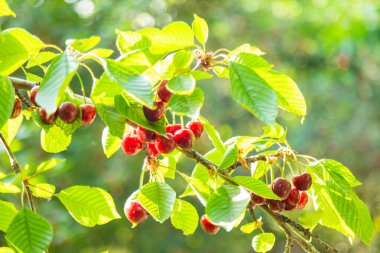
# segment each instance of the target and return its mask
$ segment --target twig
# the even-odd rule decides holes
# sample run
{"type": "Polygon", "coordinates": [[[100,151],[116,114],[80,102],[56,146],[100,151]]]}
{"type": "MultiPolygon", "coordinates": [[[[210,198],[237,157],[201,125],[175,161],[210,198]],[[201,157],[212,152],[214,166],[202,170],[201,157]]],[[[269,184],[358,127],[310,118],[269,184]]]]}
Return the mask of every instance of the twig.
{"type": "Polygon", "coordinates": [[[15,92],[16,94],[24,104],[26,106],[29,108],[30,108],[34,107],[28,102],[30,101],[26,100],[24,96],[22,96],[18,88],[17,90],[15,87],[15,92]]]}
{"type": "Polygon", "coordinates": [[[35,212],[36,212],[36,210],[33,199],[32,193],[30,189],[29,184],[27,180],[23,180],[23,184],[25,188],[28,201],[29,204],[32,211],[35,212]]]}
{"type": "Polygon", "coordinates": [[[18,163],[12,151],[11,151],[10,147],[6,141],[2,133],[0,131],[0,138],[4,146],[10,160],[11,167],[14,172],[16,173],[20,173],[20,168],[18,163]]]}

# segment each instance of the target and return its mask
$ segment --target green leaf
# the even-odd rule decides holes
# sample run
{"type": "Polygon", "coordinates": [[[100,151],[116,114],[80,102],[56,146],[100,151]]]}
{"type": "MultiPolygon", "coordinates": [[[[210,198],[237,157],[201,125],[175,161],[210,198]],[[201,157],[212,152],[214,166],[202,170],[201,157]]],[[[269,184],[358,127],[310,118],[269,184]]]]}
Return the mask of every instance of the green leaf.
{"type": "Polygon", "coordinates": [[[230,66],[230,80],[231,84],[232,96],[235,100],[248,110],[254,115],[265,123],[269,125],[273,125],[277,116],[278,111],[277,98],[276,93],[272,89],[256,72],[249,68],[243,65],[231,61],[230,66]]]}
{"type": "Polygon", "coordinates": [[[210,219],[214,223],[225,227],[227,231],[231,230],[234,226],[236,221],[240,216],[242,212],[245,212],[247,204],[250,200],[250,195],[244,188],[231,185],[224,185],[215,192],[211,194],[207,202],[205,210],[206,214],[210,219]]]}
{"type": "Polygon", "coordinates": [[[41,146],[44,151],[51,153],[58,153],[63,151],[67,149],[71,142],[71,136],[66,136],[65,132],[60,128],[54,125],[48,129],[42,129],[41,134],[41,146]]]}
{"type": "Polygon", "coordinates": [[[29,59],[28,63],[26,67],[26,68],[30,68],[39,65],[41,65],[53,59],[57,56],[57,54],[47,51],[43,51],[45,52],[40,52],[35,56],[29,59]]]}
{"type": "Polygon", "coordinates": [[[65,92],[67,88],[79,65],[77,60],[75,56],[69,51],[65,51],[64,53],[54,59],[50,65],[46,74],[40,86],[39,91],[36,97],[36,101],[40,106],[46,110],[47,114],[52,114],[56,112],[57,108],[65,97],[65,92]]]}
{"type": "MultiPolygon", "coordinates": [[[[134,50],[138,50],[145,49],[150,47],[150,42],[149,38],[145,36],[139,31],[124,31],[116,30],[117,35],[117,46],[122,55],[130,51],[134,50]]],[[[154,29],[155,33],[159,34],[159,29],[154,29]]]]}
{"type": "Polygon", "coordinates": [[[195,118],[199,117],[200,111],[203,105],[204,99],[204,94],[202,90],[198,87],[196,87],[193,92],[189,95],[183,95],[173,94],[169,102],[168,106],[170,110],[174,113],[178,115],[187,116],[195,118]]]}
{"type": "Polygon", "coordinates": [[[192,23],[192,28],[195,36],[200,43],[204,45],[206,42],[208,38],[208,26],[206,21],[202,18],[194,14],[194,20],[192,23]]]}
{"type": "Polygon", "coordinates": [[[247,52],[241,52],[231,57],[231,61],[245,66],[250,68],[254,70],[270,70],[273,66],[260,56],[256,54],[247,52]]]}
{"type": "Polygon", "coordinates": [[[2,182],[3,180],[3,178],[1,182],[0,180],[0,193],[9,193],[14,194],[12,193],[17,193],[21,192],[21,190],[18,186],[13,184],[10,182],[2,182]]]}
{"type": "Polygon", "coordinates": [[[166,178],[174,179],[175,178],[176,168],[176,161],[174,157],[172,157],[168,156],[161,160],[160,161],[158,169],[162,172],[163,176],[166,178]]]}
{"type": "Polygon", "coordinates": [[[2,129],[9,119],[12,113],[15,99],[15,92],[12,84],[10,80],[6,77],[0,76],[0,109],[1,107],[0,114],[0,129],[2,129]]]}
{"type": "Polygon", "coordinates": [[[98,49],[94,49],[89,52],[89,54],[93,54],[99,57],[103,58],[107,58],[112,55],[114,51],[110,49],[100,48],[96,48],[98,49]]]}
{"type": "Polygon", "coordinates": [[[324,167],[329,173],[329,174],[334,180],[338,182],[342,182],[343,181],[347,183],[352,187],[358,186],[362,184],[359,182],[349,169],[342,164],[336,161],[329,159],[325,159],[320,161],[320,165],[324,167]]]}
{"type": "Polygon", "coordinates": [[[6,1],[7,0],[0,0],[0,17],[3,16],[11,16],[16,17],[16,14],[11,10],[6,1]]]}
{"type": "Polygon", "coordinates": [[[204,129],[212,142],[214,146],[218,152],[221,156],[224,154],[225,150],[225,148],[222,140],[219,134],[216,130],[214,126],[210,124],[208,120],[206,118],[200,117],[200,119],[204,127],[204,129]]]}
{"type": "Polygon", "coordinates": [[[322,217],[323,213],[321,210],[316,210],[318,211],[310,212],[305,212],[304,210],[298,218],[298,222],[305,227],[310,229],[314,229],[318,224],[320,221],[322,217]]]}
{"type": "Polygon", "coordinates": [[[157,35],[152,38],[152,42],[150,50],[153,54],[165,54],[174,51],[194,46],[194,35],[192,30],[186,23],[182,22],[172,22],[161,30],[157,35]]]}
{"type": "Polygon", "coordinates": [[[258,179],[259,179],[264,176],[266,172],[270,169],[270,165],[265,161],[258,161],[256,162],[251,164],[251,174],[253,178],[258,179]]]}
{"type": "Polygon", "coordinates": [[[7,247],[0,247],[0,253],[14,253],[16,252],[12,249],[7,247]]]}
{"type": "Polygon", "coordinates": [[[252,245],[253,249],[257,252],[266,252],[270,251],[273,247],[275,242],[275,237],[273,233],[262,233],[260,234],[255,236],[252,241],[252,245]]]}
{"type": "Polygon", "coordinates": [[[115,84],[120,84],[128,94],[130,96],[138,102],[143,104],[149,107],[153,107],[153,96],[151,84],[149,77],[135,73],[126,65],[122,62],[118,62],[114,60],[107,59],[107,65],[106,70],[109,77],[111,81],[115,82],[115,84]]]}
{"type": "Polygon", "coordinates": [[[174,77],[167,82],[167,88],[172,92],[176,94],[184,95],[186,94],[190,94],[194,91],[196,82],[195,81],[194,77],[189,73],[184,73],[186,74],[181,74],[174,77]]]}
{"type": "Polygon", "coordinates": [[[171,222],[174,227],[178,229],[182,230],[184,235],[189,235],[194,233],[198,225],[199,216],[197,211],[193,205],[186,201],[177,198],[174,203],[173,212],[172,210],[171,217],[171,222]]]}
{"type": "Polygon", "coordinates": [[[58,165],[64,162],[65,160],[66,159],[61,159],[53,158],[39,164],[34,175],[35,176],[37,175],[45,172],[52,169],[58,165]]]}
{"type": "Polygon", "coordinates": [[[239,153],[239,149],[238,149],[237,145],[229,145],[226,150],[223,156],[221,164],[219,165],[219,169],[223,170],[226,169],[231,166],[237,161],[239,153]]]}
{"type": "Polygon", "coordinates": [[[120,216],[117,211],[112,197],[109,193],[102,189],[101,188],[85,186],[72,186],[62,191],[56,195],[70,213],[75,220],[83,226],[92,227],[96,225],[102,225],[107,223],[113,220],[120,218],[120,216]]]}
{"type": "MultiPolygon", "coordinates": [[[[21,115],[13,119],[9,119],[6,123],[0,130],[0,131],[3,135],[5,139],[8,144],[11,144],[14,139],[15,138],[22,123],[24,117],[21,115]]],[[[1,111],[0,113],[1,115],[1,111]]]]}
{"type": "Polygon", "coordinates": [[[56,188],[55,186],[47,183],[38,183],[36,184],[32,182],[33,183],[29,184],[29,188],[30,188],[33,195],[34,196],[39,198],[50,199],[52,198],[55,192],[56,188]]]}
{"type": "Polygon", "coordinates": [[[269,189],[267,184],[266,184],[260,180],[247,176],[236,176],[231,179],[248,190],[264,198],[269,199],[281,200],[280,198],[269,189]]]}
{"type": "Polygon", "coordinates": [[[0,219],[0,230],[4,232],[7,232],[9,226],[18,212],[13,203],[0,200],[0,208],[1,212],[0,219]]]}
{"type": "Polygon", "coordinates": [[[102,39],[98,36],[91,36],[91,37],[83,39],[72,39],[66,40],[66,45],[72,47],[72,48],[81,52],[85,52],[95,47],[101,40],[102,39]]]}
{"type": "Polygon", "coordinates": [[[104,153],[108,159],[110,157],[120,149],[120,145],[121,139],[110,134],[109,132],[109,128],[107,127],[105,127],[103,131],[102,138],[102,145],[104,153]]]}
{"type": "Polygon", "coordinates": [[[194,78],[196,80],[210,79],[213,78],[213,75],[209,73],[203,71],[197,70],[193,71],[192,70],[191,74],[194,78]]]}
{"type": "Polygon", "coordinates": [[[52,227],[44,218],[28,209],[22,208],[9,226],[6,236],[8,243],[19,252],[30,253],[40,253],[45,251],[48,247],[52,240],[53,236],[53,231],[52,227]]]}
{"type": "MultiPolygon", "coordinates": [[[[194,176],[193,174],[191,178],[185,174],[178,171],[177,172],[181,177],[185,179],[185,180],[188,184],[188,188],[186,190],[180,197],[191,196],[189,195],[195,194],[201,203],[201,204],[205,206],[210,195],[212,191],[212,189],[209,185],[204,182],[207,180],[202,180],[194,176]]],[[[196,171],[195,168],[194,171],[196,171]]]]}
{"type": "Polygon", "coordinates": [[[162,223],[170,217],[176,197],[175,191],[168,185],[163,183],[155,182],[150,182],[142,187],[137,197],[137,198],[145,209],[150,213],[154,219],[162,223]]]}
{"type": "Polygon", "coordinates": [[[258,228],[262,226],[263,222],[260,220],[256,221],[250,223],[244,224],[244,225],[240,227],[241,232],[243,232],[245,234],[249,234],[251,233],[258,228]]]}
{"type": "Polygon", "coordinates": [[[272,138],[277,138],[281,140],[285,140],[286,139],[286,135],[287,131],[283,129],[283,127],[279,124],[277,123],[273,126],[264,126],[263,129],[264,130],[263,135],[264,136],[272,138]]]}

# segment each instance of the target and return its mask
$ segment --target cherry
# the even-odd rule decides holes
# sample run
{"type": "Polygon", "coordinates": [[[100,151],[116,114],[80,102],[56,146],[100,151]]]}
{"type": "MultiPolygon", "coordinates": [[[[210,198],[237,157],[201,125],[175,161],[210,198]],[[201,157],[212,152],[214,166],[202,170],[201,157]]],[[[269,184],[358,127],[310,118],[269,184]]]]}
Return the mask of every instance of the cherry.
{"type": "Polygon", "coordinates": [[[210,235],[214,235],[215,234],[219,231],[221,227],[212,223],[206,216],[205,214],[201,216],[200,222],[201,226],[206,233],[210,235]]]}
{"type": "Polygon", "coordinates": [[[39,113],[40,115],[41,121],[46,124],[49,125],[53,124],[56,120],[57,118],[57,114],[59,113],[55,112],[54,114],[48,116],[45,109],[41,108],[39,113]]]}
{"type": "Polygon", "coordinates": [[[188,122],[186,126],[189,129],[193,132],[196,138],[200,138],[201,135],[203,131],[203,124],[201,122],[197,121],[190,121],[192,122],[188,122]]]}
{"type": "Polygon", "coordinates": [[[166,85],[168,81],[169,80],[163,80],[159,86],[157,92],[158,97],[160,98],[162,102],[167,103],[168,103],[170,99],[173,94],[173,93],[168,90],[166,85]]]}
{"type": "Polygon", "coordinates": [[[12,119],[16,118],[21,114],[22,108],[22,103],[20,99],[19,98],[15,98],[13,110],[10,118],[12,119]]]}
{"type": "Polygon", "coordinates": [[[252,204],[257,205],[263,205],[265,203],[265,199],[262,197],[257,195],[252,192],[250,195],[252,204]]]}
{"type": "Polygon", "coordinates": [[[148,142],[153,141],[156,137],[156,133],[147,129],[144,128],[140,126],[138,126],[136,130],[138,138],[143,142],[148,142]]]}
{"type": "Polygon", "coordinates": [[[306,172],[295,176],[294,176],[292,180],[295,187],[300,191],[305,191],[309,189],[311,187],[312,183],[312,178],[310,174],[306,172]]]}
{"type": "Polygon", "coordinates": [[[150,155],[153,157],[158,157],[160,154],[157,150],[154,143],[150,142],[152,143],[148,143],[148,148],[150,152],[150,155]]]}
{"type": "Polygon", "coordinates": [[[280,177],[275,179],[271,187],[273,192],[282,199],[286,199],[288,196],[291,190],[291,185],[289,181],[284,178],[280,177]]]}
{"type": "Polygon", "coordinates": [[[299,203],[300,197],[300,196],[299,192],[297,188],[292,188],[290,192],[288,197],[286,198],[285,202],[293,206],[295,206],[299,203]]]}
{"type": "Polygon", "coordinates": [[[184,149],[191,149],[194,141],[195,139],[195,137],[192,131],[188,129],[182,129],[180,130],[179,130],[175,133],[174,138],[175,143],[180,147],[184,149]]]}
{"type": "Polygon", "coordinates": [[[36,96],[38,92],[39,88],[39,86],[35,86],[31,89],[30,93],[30,97],[29,98],[32,103],[37,106],[38,106],[36,102],[36,96]]]}
{"type": "Polygon", "coordinates": [[[161,119],[163,116],[165,112],[165,106],[163,102],[154,102],[154,104],[156,107],[157,108],[153,110],[145,106],[143,108],[143,112],[145,116],[148,121],[155,122],[161,119]]]}
{"type": "Polygon", "coordinates": [[[166,133],[171,133],[174,137],[174,135],[178,130],[182,129],[182,128],[181,124],[174,124],[172,125],[167,125],[166,128],[166,133]]]}
{"type": "Polygon", "coordinates": [[[284,201],[274,200],[269,199],[267,200],[266,201],[266,202],[268,206],[273,212],[277,212],[277,213],[282,211],[282,209],[283,211],[285,207],[285,203],[284,201]]]}
{"type": "Polygon", "coordinates": [[[141,151],[142,147],[142,143],[138,138],[136,135],[126,134],[128,135],[125,135],[121,142],[121,146],[124,152],[128,155],[135,155],[141,151]]]}
{"type": "Polygon", "coordinates": [[[174,149],[176,145],[174,141],[173,136],[172,134],[168,133],[166,137],[162,135],[157,135],[155,142],[155,146],[158,152],[165,154],[167,154],[171,153],[174,149]]]}
{"type": "Polygon", "coordinates": [[[294,205],[289,204],[289,203],[284,200],[283,203],[284,201],[284,210],[289,211],[293,210],[296,206],[294,205]]]}
{"type": "Polygon", "coordinates": [[[61,104],[58,109],[58,114],[62,121],[63,121],[68,124],[72,123],[73,122],[78,118],[79,114],[79,110],[77,106],[73,103],[69,102],[65,102],[61,104]]]}
{"type": "Polygon", "coordinates": [[[125,208],[124,206],[124,211],[127,218],[127,219],[133,223],[137,223],[137,224],[141,223],[147,219],[149,214],[148,213],[137,200],[134,200],[126,204],[125,208]]]}
{"type": "Polygon", "coordinates": [[[308,202],[308,196],[307,192],[303,192],[303,190],[300,194],[300,199],[296,207],[297,209],[301,209],[305,207],[308,202]]]}
{"type": "Polygon", "coordinates": [[[96,115],[96,108],[94,105],[90,104],[83,104],[79,107],[81,108],[82,116],[82,125],[91,125],[95,119],[96,115]]]}

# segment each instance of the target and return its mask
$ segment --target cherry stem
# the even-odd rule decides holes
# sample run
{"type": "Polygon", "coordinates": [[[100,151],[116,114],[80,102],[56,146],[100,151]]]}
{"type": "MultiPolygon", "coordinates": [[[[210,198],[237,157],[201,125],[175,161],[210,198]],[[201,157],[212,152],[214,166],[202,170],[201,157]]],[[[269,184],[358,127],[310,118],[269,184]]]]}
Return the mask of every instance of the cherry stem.
{"type": "Polygon", "coordinates": [[[14,172],[15,173],[20,173],[20,167],[16,159],[16,158],[11,150],[10,146],[9,146],[4,137],[2,133],[0,131],[0,138],[7,153],[10,160],[10,164],[12,169],[14,172]]]}

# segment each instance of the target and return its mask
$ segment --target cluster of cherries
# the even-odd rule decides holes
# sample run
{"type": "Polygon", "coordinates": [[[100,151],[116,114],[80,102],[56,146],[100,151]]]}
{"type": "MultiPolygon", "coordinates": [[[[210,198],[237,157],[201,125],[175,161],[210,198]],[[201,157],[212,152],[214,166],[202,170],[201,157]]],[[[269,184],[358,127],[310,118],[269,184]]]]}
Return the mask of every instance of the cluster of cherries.
{"type": "Polygon", "coordinates": [[[293,189],[290,182],[286,179],[281,177],[275,179],[273,183],[269,186],[276,195],[282,199],[280,200],[276,200],[266,199],[251,192],[251,201],[254,206],[262,205],[267,204],[270,209],[274,212],[280,212],[284,210],[289,211],[295,209],[301,209],[305,207],[308,201],[308,196],[306,191],[311,187],[312,183],[312,176],[306,172],[301,174],[294,176],[292,180],[294,187],[293,189]]]}
{"type": "MultiPolygon", "coordinates": [[[[78,117],[81,109],[82,119],[82,125],[88,125],[92,124],[96,116],[96,107],[92,104],[82,104],[79,109],[78,106],[71,102],[65,102],[60,105],[55,113],[48,115],[45,109],[41,108],[39,112],[41,120],[44,124],[50,125],[54,123],[58,116],[64,123],[70,124],[74,122],[78,117]]],[[[36,86],[31,89],[30,95],[30,100],[34,105],[39,106],[36,102],[36,97],[40,86],[36,86]]]]}

